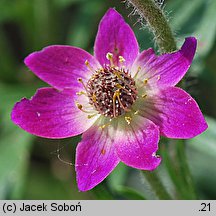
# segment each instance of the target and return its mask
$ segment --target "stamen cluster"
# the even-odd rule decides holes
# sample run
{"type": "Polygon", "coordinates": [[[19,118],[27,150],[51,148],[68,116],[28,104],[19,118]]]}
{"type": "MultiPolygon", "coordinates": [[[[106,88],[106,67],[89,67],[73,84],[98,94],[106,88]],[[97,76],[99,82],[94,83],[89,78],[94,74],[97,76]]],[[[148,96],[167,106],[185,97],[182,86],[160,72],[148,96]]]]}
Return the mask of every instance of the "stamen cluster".
{"type": "Polygon", "coordinates": [[[110,66],[105,67],[96,71],[87,83],[86,87],[87,89],[87,94],[89,98],[89,103],[94,106],[97,111],[101,114],[112,118],[119,116],[130,110],[132,105],[137,98],[137,90],[135,84],[135,82],[128,72],[123,69],[125,68],[121,68],[110,66]]]}

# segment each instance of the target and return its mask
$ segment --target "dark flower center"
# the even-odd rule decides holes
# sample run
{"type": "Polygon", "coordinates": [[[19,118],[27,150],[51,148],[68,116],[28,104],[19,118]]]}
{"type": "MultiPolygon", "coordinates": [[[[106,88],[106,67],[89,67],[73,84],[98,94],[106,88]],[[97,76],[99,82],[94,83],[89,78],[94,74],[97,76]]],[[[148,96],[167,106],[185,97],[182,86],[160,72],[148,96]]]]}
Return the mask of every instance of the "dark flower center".
{"type": "Polygon", "coordinates": [[[91,78],[87,83],[87,92],[89,99],[89,103],[94,106],[99,113],[112,118],[119,116],[130,110],[132,105],[137,98],[137,90],[135,84],[135,82],[128,72],[121,68],[107,66],[104,68],[96,71],[91,78]]]}

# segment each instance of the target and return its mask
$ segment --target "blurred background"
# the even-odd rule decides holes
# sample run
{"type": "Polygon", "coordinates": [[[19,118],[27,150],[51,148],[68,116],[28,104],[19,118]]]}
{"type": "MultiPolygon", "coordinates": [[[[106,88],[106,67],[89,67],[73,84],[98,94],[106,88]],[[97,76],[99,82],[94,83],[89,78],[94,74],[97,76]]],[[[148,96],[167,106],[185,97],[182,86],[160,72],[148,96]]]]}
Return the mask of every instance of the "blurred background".
{"type": "MultiPolygon", "coordinates": [[[[119,0],[35,0],[0,0],[0,199],[145,199],[155,199],[155,195],[146,181],[141,178],[139,171],[120,164],[110,176],[101,184],[89,192],[79,192],[75,180],[74,163],[75,149],[80,137],[61,140],[49,140],[36,137],[25,132],[13,124],[10,119],[10,113],[13,105],[23,97],[31,97],[35,92],[37,88],[48,85],[41,81],[24,66],[23,59],[30,53],[52,44],[66,44],[80,47],[92,53],[98,24],[101,18],[109,7],[115,7],[124,17],[134,30],[142,50],[151,47],[157,48],[153,41],[153,37],[145,26],[145,20],[141,25],[138,21],[139,17],[131,14],[133,8],[128,8],[119,0]]],[[[216,199],[216,61],[216,0],[166,0],[163,6],[172,28],[175,33],[179,48],[186,36],[197,36],[199,44],[195,59],[184,84],[184,88],[197,100],[209,124],[208,130],[198,137],[186,141],[187,159],[193,178],[198,199],[216,199]]],[[[162,181],[171,193],[175,195],[174,185],[165,167],[165,162],[156,170],[162,177],[162,181]]],[[[167,143],[160,143],[169,152],[167,143]]],[[[179,178],[182,174],[177,168],[176,174],[179,178]]],[[[176,195],[176,199],[183,199],[183,197],[176,195]]]]}

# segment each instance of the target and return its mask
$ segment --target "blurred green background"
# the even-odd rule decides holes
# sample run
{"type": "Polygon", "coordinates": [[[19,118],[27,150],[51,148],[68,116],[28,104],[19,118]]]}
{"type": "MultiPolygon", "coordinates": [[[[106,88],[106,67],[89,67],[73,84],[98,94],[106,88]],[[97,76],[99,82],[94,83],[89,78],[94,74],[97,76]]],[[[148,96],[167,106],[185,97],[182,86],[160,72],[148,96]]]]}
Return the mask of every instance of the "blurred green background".
{"type": "MultiPolygon", "coordinates": [[[[139,17],[131,14],[133,8],[128,8],[118,0],[30,0],[0,0],[0,199],[144,199],[156,199],[147,181],[142,180],[139,171],[120,164],[112,174],[101,184],[91,191],[83,193],[78,191],[75,179],[74,165],[68,163],[74,163],[75,148],[80,137],[61,140],[51,140],[39,138],[26,133],[12,123],[10,119],[10,113],[13,105],[23,97],[29,97],[33,95],[37,88],[47,85],[41,81],[24,66],[23,59],[30,53],[52,44],[66,44],[80,47],[92,53],[98,23],[105,12],[110,7],[115,7],[125,18],[134,30],[142,50],[152,46],[157,49],[153,41],[153,37],[148,31],[143,20],[144,26],[137,22],[139,17]]],[[[193,139],[187,141],[186,145],[188,162],[191,170],[199,199],[216,199],[216,62],[216,0],[167,0],[164,5],[167,16],[180,46],[186,36],[197,36],[199,44],[195,59],[186,79],[184,87],[198,102],[209,124],[209,129],[201,135],[193,139]]],[[[157,171],[162,177],[163,182],[171,193],[175,195],[174,186],[165,168],[164,162],[157,171]]],[[[169,145],[161,143],[168,151],[169,145]]],[[[182,176],[181,172],[176,170],[177,175],[182,176]]]]}

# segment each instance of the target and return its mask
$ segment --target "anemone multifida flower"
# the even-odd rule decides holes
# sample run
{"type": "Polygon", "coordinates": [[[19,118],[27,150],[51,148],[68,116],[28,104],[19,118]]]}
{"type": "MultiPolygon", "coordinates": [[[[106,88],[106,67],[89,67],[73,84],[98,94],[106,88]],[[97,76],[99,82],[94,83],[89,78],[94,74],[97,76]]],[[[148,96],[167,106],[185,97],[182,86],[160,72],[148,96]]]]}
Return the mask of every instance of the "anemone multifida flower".
{"type": "Polygon", "coordinates": [[[84,191],[92,189],[109,175],[119,162],[138,169],[151,171],[157,168],[161,162],[161,158],[157,154],[159,139],[160,135],[170,138],[177,138],[186,139],[191,138],[203,132],[207,127],[205,120],[195,100],[183,90],[175,86],[182,78],[189,68],[195,53],[197,41],[192,37],[186,38],[184,43],[178,51],[157,56],[151,48],[140,52],[136,38],[132,30],[119,13],[113,9],[109,9],[100,22],[94,48],[94,56],[77,47],[58,45],[48,46],[41,51],[30,54],[25,60],[27,67],[42,80],[48,83],[52,87],[40,88],[31,99],[24,98],[14,106],[11,116],[13,122],[29,133],[42,137],[58,139],[82,134],[82,141],[77,145],[75,166],[79,191],[84,191]]]}

